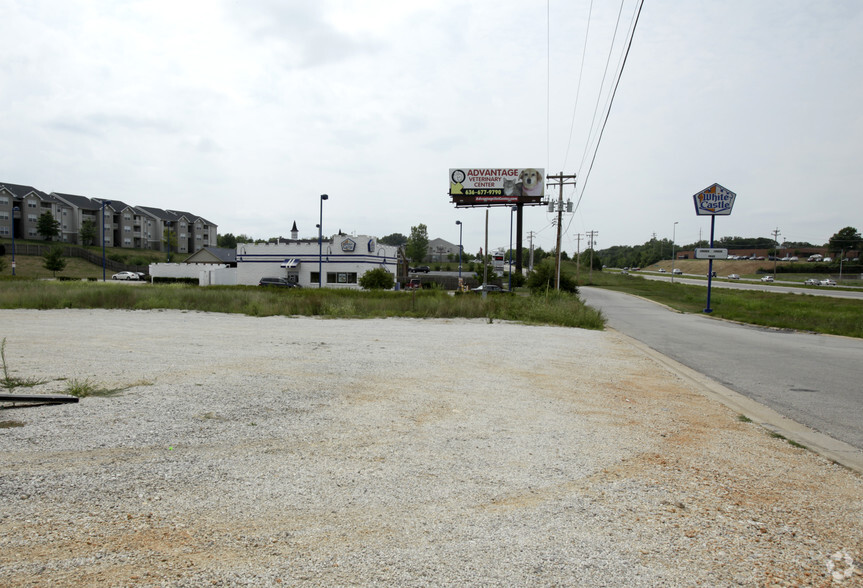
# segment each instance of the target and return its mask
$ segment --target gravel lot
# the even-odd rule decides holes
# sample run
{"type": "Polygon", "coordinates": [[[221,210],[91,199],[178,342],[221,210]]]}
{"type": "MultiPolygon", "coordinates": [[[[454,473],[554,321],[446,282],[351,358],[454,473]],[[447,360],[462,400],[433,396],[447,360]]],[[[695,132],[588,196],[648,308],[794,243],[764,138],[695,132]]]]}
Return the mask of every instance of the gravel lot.
{"type": "Polygon", "coordinates": [[[9,586],[448,585],[517,586],[863,586],[863,478],[749,423],[615,333],[470,320],[329,320],[279,317],[263,318],[177,311],[1,310],[0,325],[10,376],[46,378],[46,385],[20,392],[62,392],[74,380],[125,390],[116,396],[84,398],[79,404],[46,406],[0,405],[0,584],[9,586]]]}

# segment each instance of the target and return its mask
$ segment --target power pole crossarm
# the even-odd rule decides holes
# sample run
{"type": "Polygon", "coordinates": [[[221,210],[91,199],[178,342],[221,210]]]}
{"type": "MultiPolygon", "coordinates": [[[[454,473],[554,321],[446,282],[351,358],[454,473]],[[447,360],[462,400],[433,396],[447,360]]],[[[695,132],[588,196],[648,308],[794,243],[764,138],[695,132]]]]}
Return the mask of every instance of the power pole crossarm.
{"type": "Polygon", "coordinates": [[[557,211],[557,230],[556,249],[555,278],[556,282],[555,287],[558,291],[560,288],[560,272],[561,250],[562,223],[563,203],[563,185],[575,185],[576,174],[566,175],[561,172],[557,175],[551,175],[547,176],[548,180],[556,180],[555,182],[549,181],[549,186],[559,186],[559,195],[557,211]]]}

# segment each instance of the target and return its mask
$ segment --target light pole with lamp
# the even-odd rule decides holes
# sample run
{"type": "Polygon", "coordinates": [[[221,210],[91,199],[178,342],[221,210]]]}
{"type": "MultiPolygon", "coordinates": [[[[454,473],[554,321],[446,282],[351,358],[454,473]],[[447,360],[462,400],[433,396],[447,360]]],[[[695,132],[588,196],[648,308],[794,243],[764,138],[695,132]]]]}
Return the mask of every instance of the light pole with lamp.
{"type": "Polygon", "coordinates": [[[106,205],[110,205],[112,203],[111,201],[103,200],[101,209],[102,217],[102,228],[101,232],[102,242],[102,249],[103,257],[102,261],[103,269],[103,283],[106,279],[106,266],[105,243],[105,209],[106,205]]]}
{"type": "Polygon", "coordinates": [[[319,288],[322,288],[322,218],[323,202],[328,199],[328,195],[323,193],[320,197],[320,221],[318,226],[319,230],[319,288]]]}
{"type": "Polygon", "coordinates": [[[512,243],[513,221],[513,212],[517,211],[517,206],[511,206],[510,209],[510,236],[509,259],[509,280],[508,289],[511,293],[512,289],[512,243]]]}
{"type": "Polygon", "coordinates": [[[672,263],[671,282],[673,283],[674,279],[674,275],[675,253],[675,247],[676,225],[678,224],[678,220],[673,223],[672,251],[672,263]]]}
{"type": "Polygon", "coordinates": [[[21,209],[15,205],[12,209],[11,224],[12,251],[12,276],[16,276],[15,246],[15,213],[21,209]]]}
{"type": "Polygon", "coordinates": [[[461,220],[456,220],[455,224],[459,226],[459,263],[458,267],[459,271],[458,278],[459,276],[459,285],[461,285],[462,271],[462,230],[463,228],[461,220]]]}

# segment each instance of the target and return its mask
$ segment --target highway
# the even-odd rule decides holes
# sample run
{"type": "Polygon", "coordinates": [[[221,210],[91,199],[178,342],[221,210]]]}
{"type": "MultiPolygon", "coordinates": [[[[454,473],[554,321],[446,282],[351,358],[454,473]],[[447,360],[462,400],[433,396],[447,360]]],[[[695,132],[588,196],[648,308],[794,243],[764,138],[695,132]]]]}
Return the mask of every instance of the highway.
{"type": "MultiPolygon", "coordinates": [[[[852,290],[838,289],[830,286],[806,287],[794,282],[778,280],[772,283],[765,283],[758,280],[727,280],[723,275],[712,280],[711,288],[723,288],[745,290],[756,290],[773,292],[803,294],[810,295],[863,300],[863,287],[852,290]]],[[[706,277],[687,277],[687,274],[674,276],[674,282],[707,287],[706,277]]],[[[665,281],[671,281],[671,276],[667,274],[637,272],[632,275],[652,280],[665,281]]]]}
{"type": "Polygon", "coordinates": [[[781,414],[818,432],[863,450],[863,340],[741,325],[713,318],[704,314],[683,314],[638,297],[592,287],[580,287],[580,295],[587,304],[602,311],[609,327],[640,341],[660,353],[781,414]]]}

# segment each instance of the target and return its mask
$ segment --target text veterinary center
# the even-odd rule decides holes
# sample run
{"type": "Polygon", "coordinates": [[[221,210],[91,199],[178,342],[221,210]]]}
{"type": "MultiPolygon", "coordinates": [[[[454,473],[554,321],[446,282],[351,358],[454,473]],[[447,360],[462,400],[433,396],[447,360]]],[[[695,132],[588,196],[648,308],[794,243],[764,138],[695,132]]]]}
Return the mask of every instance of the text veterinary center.
{"type": "Polygon", "coordinates": [[[516,178],[519,173],[520,169],[471,169],[466,171],[466,175],[473,187],[482,188],[482,187],[491,188],[496,188],[505,177],[509,177],[516,178]]]}

